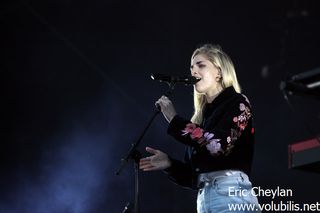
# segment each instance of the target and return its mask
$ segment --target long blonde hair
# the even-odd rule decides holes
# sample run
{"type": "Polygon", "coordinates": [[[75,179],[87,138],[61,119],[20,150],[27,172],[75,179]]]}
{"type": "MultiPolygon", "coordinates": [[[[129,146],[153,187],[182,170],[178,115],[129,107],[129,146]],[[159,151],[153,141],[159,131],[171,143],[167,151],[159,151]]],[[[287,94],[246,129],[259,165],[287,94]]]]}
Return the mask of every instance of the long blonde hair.
{"type": "MultiPolygon", "coordinates": [[[[228,87],[233,86],[237,93],[241,93],[241,89],[239,84],[237,78],[235,70],[233,63],[230,58],[226,53],[222,51],[221,47],[219,45],[205,44],[195,50],[192,55],[191,59],[200,54],[207,58],[213,65],[221,71],[222,78],[221,83],[222,88],[224,89],[228,87]]],[[[199,94],[194,88],[194,113],[191,119],[192,123],[201,124],[203,117],[203,109],[206,103],[206,99],[204,94],[199,94]]]]}

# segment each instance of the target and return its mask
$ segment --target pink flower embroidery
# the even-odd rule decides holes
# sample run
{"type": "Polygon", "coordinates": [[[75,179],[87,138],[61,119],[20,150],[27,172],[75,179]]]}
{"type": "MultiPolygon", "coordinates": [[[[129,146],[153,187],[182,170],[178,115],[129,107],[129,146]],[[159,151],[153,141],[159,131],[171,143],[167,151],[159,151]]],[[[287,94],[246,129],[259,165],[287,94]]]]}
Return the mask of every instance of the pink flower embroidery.
{"type": "Polygon", "coordinates": [[[214,138],[214,134],[209,132],[204,132],[204,130],[192,123],[188,123],[190,124],[187,124],[184,130],[182,130],[182,135],[184,136],[190,134],[190,138],[197,141],[200,145],[201,146],[207,145],[205,146],[212,155],[217,155],[219,151],[220,152],[224,152],[223,151],[221,148],[221,144],[218,142],[222,139],[216,139],[214,138]]]}
{"type": "MultiPolygon", "coordinates": [[[[249,120],[251,116],[250,109],[242,103],[240,103],[239,108],[242,113],[238,116],[233,118],[233,122],[237,124],[237,126],[240,130],[241,131],[244,130],[247,125],[248,121],[249,120]]],[[[241,134],[240,132],[238,133],[241,134]]]]}
{"type": "Polygon", "coordinates": [[[197,126],[193,123],[190,123],[186,125],[186,129],[185,130],[191,133],[196,127],[197,126]]]}
{"type": "Polygon", "coordinates": [[[190,124],[187,124],[184,130],[182,130],[183,134],[181,135],[186,135],[193,132],[196,128],[196,125],[192,123],[188,123],[190,124]]]}
{"type": "Polygon", "coordinates": [[[246,127],[250,118],[251,118],[250,108],[245,105],[244,103],[240,103],[239,108],[241,112],[241,114],[237,116],[233,117],[233,122],[235,123],[236,127],[231,129],[231,133],[230,136],[227,137],[227,145],[225,155],[228,155],[231,151],[232,147],[234,146],[234,142],[241,136],[242,132],[246,127]]]}
{"type": "Polygon", "coordinates": [[[198,139],[202,137],[203,135],[203,130],[201,128],[197,127],[198,128],[194,129],[190,136],[192,139],[198,139]]]}
{"type": "Polygon", "coordinates": [[[246,125],[246,123],[240,123],[239,126],[240,129],[243,130],[245,129],[246,125]]]}

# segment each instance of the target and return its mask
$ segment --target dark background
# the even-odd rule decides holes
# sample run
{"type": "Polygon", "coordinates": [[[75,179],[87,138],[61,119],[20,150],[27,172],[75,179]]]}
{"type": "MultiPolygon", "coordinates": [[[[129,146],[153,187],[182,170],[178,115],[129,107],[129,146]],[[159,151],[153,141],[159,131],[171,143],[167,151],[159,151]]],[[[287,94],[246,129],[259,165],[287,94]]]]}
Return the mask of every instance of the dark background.
{"type": "MultiPolygon", "coordinates": [[[[189,2],[137,1],[81,1],[69,0],[39,1],[1,1],[0,17],[1,35],[0,47],[2,56],[0,63],[2,94],[1,98],[0,193],[0,213],[18,213],[67,212],[84,213],[121,212],[127,201],[133,201],[134,191],[134,180],[133,165],[131,161],[120,176],[113,175],[130,145],[140,134],[154,111],[154,103],[167,89],[166,85],[150,80],[150,73],[160,72],[175,75],[189,74],[190,56],[198,44],[210,42],[220,44],[234,61],[243,93],[247,95],[253,104],[256,130],[256,147],[251,178],[254,185],[265,189],[288,188],[293,190],[293,197],[277,197],[274,202],[316,203],[320,196],[319,174],[310,172],[288,169],[288,145],[311,138],[320,133],[320,118],[319,101],[301,96],[290,96],[293,112],[286,102],[279,88],[280,82],[293,75],[319,67],[320,35],[320,9],[318,1],[197,1],[189,2]]],[[[173,184],[161,172],[141,173],[141,212],[196,212],[195,207],[196,192],[184,189],[173,184]]],[[[183,158],[184,147],[166,135],[167,124],[162,116],[158,116],[139,147],[142,152],[146,145],[163,150],[175,158],[183,158]]],[[[179,114],[189,118],[192,113],[192,87],[177,86],[172,99],[179,114]]],[[[270,203],[273,199],[266,197],[259,197],[261,203],[270,203]]]]}

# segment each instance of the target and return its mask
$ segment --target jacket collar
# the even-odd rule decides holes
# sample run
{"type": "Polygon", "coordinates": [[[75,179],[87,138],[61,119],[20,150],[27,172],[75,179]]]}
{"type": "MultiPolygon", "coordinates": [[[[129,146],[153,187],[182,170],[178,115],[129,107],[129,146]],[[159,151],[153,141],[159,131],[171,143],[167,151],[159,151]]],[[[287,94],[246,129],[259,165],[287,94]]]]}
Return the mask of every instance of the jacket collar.
{"type": "Polygon", "coordinates": [[[214,108],[219,105],[223,102],[231,97],[235,94],[236,94],[236,92],[233,86],[231,86],[226,88],[210,103],[205,104],[207,105],[211,108],[214,107],[214,108]]]}

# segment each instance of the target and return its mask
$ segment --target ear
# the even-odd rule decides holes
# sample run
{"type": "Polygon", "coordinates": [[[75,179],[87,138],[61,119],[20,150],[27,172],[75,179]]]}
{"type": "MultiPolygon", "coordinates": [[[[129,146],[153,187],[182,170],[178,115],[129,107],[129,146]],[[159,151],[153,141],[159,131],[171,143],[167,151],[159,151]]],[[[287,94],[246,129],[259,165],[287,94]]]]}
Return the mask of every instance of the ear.
{"type": "Polygon", "coordinates": [[[216,77],[216,79],[218,82],[222,80],[222,76],[221,71],[219,71],[216,77]]]}

